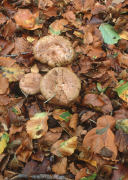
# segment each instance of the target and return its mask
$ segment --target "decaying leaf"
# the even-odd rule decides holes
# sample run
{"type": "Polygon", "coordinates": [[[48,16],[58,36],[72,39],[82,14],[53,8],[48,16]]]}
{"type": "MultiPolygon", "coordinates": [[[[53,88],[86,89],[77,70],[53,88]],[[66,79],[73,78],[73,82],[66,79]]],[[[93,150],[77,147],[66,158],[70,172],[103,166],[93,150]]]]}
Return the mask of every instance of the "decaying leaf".
{"type": "Polygon", "coordinates": [[[105,24],[101,24],[99,29],[100,29],[101,32],[105,43],[110,44],[116,44],[117,43],[119,39],[121,39],[117,32],[113,29],[115,28],[109,24],[103,23],[105,24]]]}
{"type": "Polygon", "coordinates": [[[109,129],[111,128],[105,127],[107,128],[100,127],[96,127],[98,128],[94,128],[87,133],[87,135],[85,135],[83,142],[83,146],[86,150],[87,149],[96,154],[102,155],[103,157],[108,158],[112,160],[116,160],[117,154],[117,148],[115,144],[115,138],[113,132],[109,129]]]}
{"type": "Polygon", "coordinates": [[[9,85],[8,81],[4,76],[3,78],[0,74],[0,94],[5,94],[7,92],[9,85]]]}
{"type": "Polygon", "coordinates": [[[0,133],[0,154],[2,154],[6,147],[8,142],[9,142],[9,137],[8,133],[0,133]]]}
{"type": "Polygon", "coordinates": [[[6,77],[7,78],[9,82],[14,82],[20,80],[23,75],[24,75],[25,71],[25,70],[18,65],[16,64],[15,64],[10,67],[1,66],[0,69],[0,70],[2,73],[3,77],[6,77]]]}
{"type": "Polygon", "coordinates": [[[46,134],[46,133],[48,129],[47,121],[48,119],[48,114],[45,112],[41,112],[43,113],[37,113],[33,116],[35,117],[30,118],[29,122],[28,120],[26,124],[26,128],[27,132],[32,139],[37,139],[41,137],[46,134]]]}
{"type": "Polygon", "coordinates": [[[65,141],[64,140],[60,140],[58,141],[54,144],[53,145],[51,148],[51,152],[59,157],[68,156],[72,155],[77,147],[77,137],[75,136],[65,141]]]}
{"type": "Polygon", "coordinates": [[[66,174],[67,161],[67,157],[61,157],[63,158],[59,158],[56,164],[53,164],[52,169],[52,171],[56,173],[57,174],[61,174],[59,175],[64,174],[66,174]]]}
{"type": "Polygon", "coordinates": [[[75,180],[80,180],[84,178],[87,174],[86,172],[86,168],[82,168],[82,169],[79,170],[81,171],[78,171],[75,177],[75,180]]]}
{"type": "Polygon", "coordinates": [[[122,80],[118,83],[118,85],[115,90],[118,94],[119,97],[128,103],[128,82],[126,82],[122,80]]]}

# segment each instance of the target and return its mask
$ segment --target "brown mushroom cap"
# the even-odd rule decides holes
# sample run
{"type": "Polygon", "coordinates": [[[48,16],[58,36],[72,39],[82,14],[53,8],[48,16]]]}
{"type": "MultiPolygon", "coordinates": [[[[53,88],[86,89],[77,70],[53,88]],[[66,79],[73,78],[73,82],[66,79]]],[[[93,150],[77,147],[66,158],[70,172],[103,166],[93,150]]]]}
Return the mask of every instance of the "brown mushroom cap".
{"type": "Polygon", "coordinates": [[[19,85],[20,89],[25,93],[29,95],[32,95],[37,93],[40,92],[40,81],[42,76],[38,73],[27,73],[29,74],[25,74],[23,78],[20,80],[19,85]]]}
{"type": "Polygon", "coordinates": [[[81,88],[81,84],[80,80],[73,72],[68,69],[64,67],[56,67],[49,71],[42,79],[40,83],[40,90],[43,96],[48,100],[51,100],[48,102],[58,105],[67,105],[75,100],[78,96],[81,88]]]}
{"type": "Polygon", "coordinates": [[[38,40],[33,49],[35,58],[41,62],[42,63],[46,63],[50,66],[53,67],[57,66],[61,66],[66,65],[71,63],[74,57],[74,51],[70,42],[70,41],[61,36],[53,35],[48,35],[50,36],[46,36],[38,40]]]}

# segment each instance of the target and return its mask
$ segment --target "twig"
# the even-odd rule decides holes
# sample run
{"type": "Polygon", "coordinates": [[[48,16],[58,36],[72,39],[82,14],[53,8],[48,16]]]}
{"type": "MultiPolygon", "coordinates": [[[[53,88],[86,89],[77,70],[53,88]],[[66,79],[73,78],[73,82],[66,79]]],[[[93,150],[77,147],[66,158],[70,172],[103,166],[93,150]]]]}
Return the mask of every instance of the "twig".
{"type": "Polygon", "coordinates": [[[28,176],[24,174],[19,174],[10,179],[11,180],[13,180],[24,179],[22,178],[27,179],[31,178],[33,180],[44,180],[42,179],[47,180],[69,180],[71,179],[64,177],[66,176],[62,176],[55,174],[54,175],[44,174],[36,175],[28,176]]]}
{"type": "Polygon", "coordinates": [[[53,95],[53,96],[48,99],[43,103],[46,103],[50,101],[50,100],[56,96],[56,94],[53,95]]]}

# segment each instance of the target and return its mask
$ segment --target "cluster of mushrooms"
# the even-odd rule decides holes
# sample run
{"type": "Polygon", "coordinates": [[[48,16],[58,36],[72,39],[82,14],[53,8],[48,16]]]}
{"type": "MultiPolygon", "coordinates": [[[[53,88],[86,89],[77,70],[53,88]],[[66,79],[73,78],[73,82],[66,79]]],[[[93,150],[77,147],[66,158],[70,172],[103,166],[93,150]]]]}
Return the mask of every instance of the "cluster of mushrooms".
{"type": "Polygon", "coordinates": [[[50,70],[42,77],[40,73],[31,73],[33,72],[24,75],[24,77],[20,80],[19,85],[21,90],[25,93],[29,95],[33,95],[38,93],[41,92],[41,93],[46,100],[51,100],[48,102],[58,105],[66,106],[75,101],[79,95],[80,90],[81,88],[81,84],[80,80],[76,75],[76,74],[67,68],[65,67],[61,67],[69,64],[73,61],[74,57],[74,50],[72,46],[71,42],[62,36],[54,35],[49,35],[44,37],[40,38],[34,46],[33,50],[35,59],[39,61],[44,64],[48,64],[52,69],[50,70]]]}

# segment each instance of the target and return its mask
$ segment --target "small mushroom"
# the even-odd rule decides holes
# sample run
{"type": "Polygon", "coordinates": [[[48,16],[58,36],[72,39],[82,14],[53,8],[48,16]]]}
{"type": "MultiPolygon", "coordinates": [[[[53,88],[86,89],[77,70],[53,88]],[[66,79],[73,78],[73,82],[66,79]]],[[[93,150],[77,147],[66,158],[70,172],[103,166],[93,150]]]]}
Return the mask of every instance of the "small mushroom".
{"type": "Polygon", "coordinates": [[[42,76],[38,73],[27,73],[29,74],[25,74],[23,78],[22,77],[19,83],[19,86],[21,90],[25,93],[29,95],[33,95],[40,92],[40,81],[42,76]]]}
{"type": "Polygon", "coordinates": [[[70,104],[70,103],[75,101],[79,94],[81,88],[81,84],[80,80],[76,75],[76,74],[72,72],[72,71],[67,68],[63,67],[56,67],[51,70],[41,79],[40,86],[40,90],[42,94],[46,99],[48,101],[51,103],[58,105],[63,105],[65,106],[70,104]]]}
{"type": "Polygon", "coordinates": [[[61,36],[55,35],[48,35],[50,36],[45,36],[37,41],[37,42],[34,46],[34,50],[33,48],[35,58],[41,62],[41,63],[45,63],[52,67],[59,66],[61,66],[66,65],[71,63],[74,57],[74,51],[73,49],[70,41],[61,36]]]}

